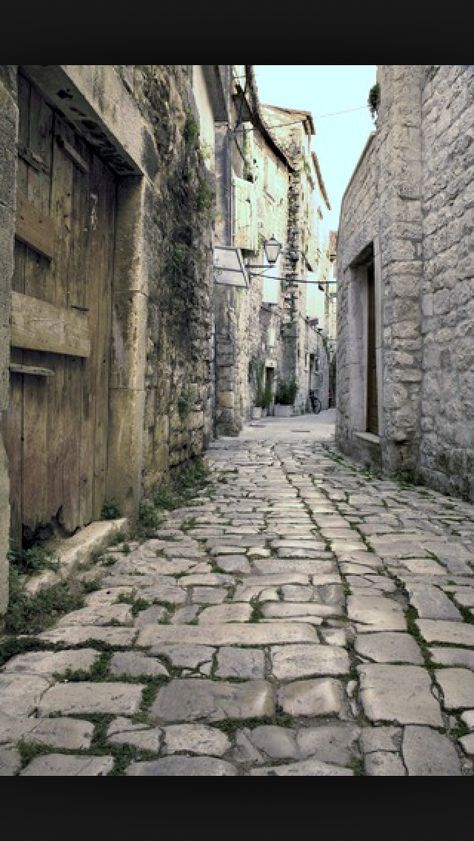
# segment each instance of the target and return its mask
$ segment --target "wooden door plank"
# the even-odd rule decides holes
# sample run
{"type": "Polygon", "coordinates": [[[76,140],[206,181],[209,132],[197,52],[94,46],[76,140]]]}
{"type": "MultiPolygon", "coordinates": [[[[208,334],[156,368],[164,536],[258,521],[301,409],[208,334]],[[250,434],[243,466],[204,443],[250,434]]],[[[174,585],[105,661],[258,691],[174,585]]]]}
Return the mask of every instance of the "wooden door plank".
{"type": "MultiPolygon", "coordinates": [[[[74,148],[77,141],[75,134],[69,126],[63,125],[62,130],[56,129],[56,141],[65,164],[66,160],[73,163],[71,174],[71,188],[70,247],[67,273],[64,278],[66,282],[66,296],[69,307],[89,309],[83,293],[84,281],[83,273],[85,268],[83,227],[85,222],[83,208],[84,201],[84,180],[87,187],[87,173],[80,169],[70,152],[74,148]]],[[[81,509],[81,489],[82,483],[81,456],[84,433],[82,418],[82,402],[86,367],[89,360],[81,359],[67,359],[66,363],[65,376],[65,386],[67,390],[67,405],[65,423],[74,427],[76,433],[74,441],[70,441],[65,463],[68,473],[64,483],[65,505],[65,522],[78,525],[84,524],[81,509]]],[[[83,315],[89,323],[89,313],[83,315]]]]}
{"type": "MultiPolygon", "coordinates": [[[[37,252],[48,248],[52,257],[52,249],[46,240],[52,236],[52,225],[49,217],[50,207],[50,175],[53,113],[38,90],[32,84],[30,92],[28,148],[32,156],[36,156],[44,162],[45,170],[29,166],[27,172],[27,205],[19,206],[20,216],[23,208],[31,225],[38,223],[37,235],[40,239],[33,249],[28,245],[25,272],[25,295],[21,301],[30,303],[29,309],[21,315],[27,316],[30,332],[34,334],[35,314],[41,315],[41,306],[48,306],[42,302],[51,301],[52,282],[49,257],[37,252]]],[[[23,443],[24,447],[23,466],[23,523],[33,534],[39,524],[49,523],[55,512],[49,508],[47,488],[50,471],[50,449],[48,437],[48,416],[49,396],[53,385],[50,380],[36,377],[23,377],[23,443]]],[[[41,367],[47,363],[41,348],[30,342],[23,358],[23,363],[35,367],[41,367]]],[[[12,334],[15,335],[16,300],[12,300],[12,334]]],[[[16,299],[17,292],[11,297],[16,299]]]]}
{"type": "Polygon", "coordinates": [[[11,508],[10,531],[12,545],[19,549],[22,544],[22,470],[23,448],[22,440],[23,430],[23,377],[17,374],[12,374],[10,378],[10,397],[8,410],[4,415],[1,424],[3,437],[7,454],[10,484],[10,504],[11,508]]]}
{"type": "MultiPolygon", "coordinates": [[[[52,503],[56,508],[61,525],[69,531],[73,531],[81,523],[75,522],[71,513],[71,486],[73,478],[70,474],[71,467],[69,459],[71,442],[80,432],[74,419],[68,411],[68,401],[69,377],[67,373],[67,359],[64,355],[54,357],[55,374],[54,389],[51,398],[48,434],[55,442],[51,460],[52,470],[48,485],[48,493],[52,503]]],[[[54,221],[56,236],[55,257],[52,266],[53,293],[56,306],[64,310],[68,309],[67,280],[71,247],[71,229],[73,170],[72,163],[65,156],[55,139],[53,139],[52,177],[51,194],[51,215],[54,221]]],[[[55,113],[53,132],[54,138],[63,125],[63,120],[55,113]]]]}
{"type": "Polygon", "coordinates": [[[56,306],[34,297],[16,292],[12,292],[12,318],[11,341],[12,346],[31,350],[77,357],[87,357],[90,353],[89,319],[88,313],[56,306]]]}
{"type": "Polygon", "coordinates": [[[15,233],[16,239],[23,243],[49,260],[52,259],[54,252],[54,226],[50,217],[38,209],[22,195],[18,195],[17,200],[16,229],[15,233]]]}
{"type": "MultiPolygon", "coordinates": [[[[91,231],[90,206],[92,151],[85,142],[77,138],[76,143],[81,155],[88,165],[87,172],[82,173],[76,170],[74,181],[75,218],[77,225],[75,235],[79,243],[77,270],[74,287],[71,283],[70,295],[74,295],[74,301],[90,310],[96,308],[96,291],[93,286],[93,274],[94,268],[91,261],[90,248],[91,231]]],[[[80,463],[80,519],[83,524],[89,524],[93,519],[94,455],[93,445],[95,424],[95,406],[93,388],[95,351],[92,331],[90,327],[91,341],[91,354],[82,367],[80,463]]]]}
{"type": "Polygon", "coordinates": [[[94,468],[94,514],[98,517],[105,498],[107,461],[109,389],[111,296],[113,269],[113,256],[115,221],[115,180],[106,166],[96,158],[95,162],[97,182],[102,188],[98,190],[97,217],[97,226],[95,244],[97,251],[97,267],[96,280],[99,293],[97,312],[97,363],[95,385],[96,404],[95,411],[94,468]]]}

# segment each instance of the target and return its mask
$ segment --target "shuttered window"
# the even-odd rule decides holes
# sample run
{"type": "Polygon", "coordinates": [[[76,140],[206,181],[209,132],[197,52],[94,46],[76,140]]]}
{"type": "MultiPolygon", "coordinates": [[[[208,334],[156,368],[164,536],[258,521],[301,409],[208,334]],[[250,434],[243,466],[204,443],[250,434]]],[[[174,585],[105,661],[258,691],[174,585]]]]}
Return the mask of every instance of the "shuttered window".
{"type": "Polygon", "coordinates": [[[251,182],[245,180],[234,176],[233,180],[234,196],[234,243],[235,247],[254,252],[257,252],[259,247],[258,240],[258,223],[257,206],[255,185],[251,182]]]}

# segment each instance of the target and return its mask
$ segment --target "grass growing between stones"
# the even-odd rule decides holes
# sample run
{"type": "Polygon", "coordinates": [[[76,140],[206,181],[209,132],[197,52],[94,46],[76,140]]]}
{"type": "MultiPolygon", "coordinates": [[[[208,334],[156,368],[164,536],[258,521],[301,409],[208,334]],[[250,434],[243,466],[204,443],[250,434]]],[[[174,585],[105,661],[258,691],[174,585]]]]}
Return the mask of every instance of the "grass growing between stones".
{"type": "Polygon", "coordinates": [[[65,581],[42,589],[33,595],[29,595],[26,590],[22,579],[15,567],[10,567],[10,598],[8,610],[5,619],[5,629],[8,634],[33,634],[41,632],[52,625],[59,618],[66,613],[84,607],[84,600],[82,586],[74,593],[65,581]]]}
{"type": "Polygon", "coordinates": [[[349,766],[354,773],[354,776],[366,776],[365,766],[364,761],[362,757],[353,757],[351,761],[349,766]]]}
{"type": "Polygon", "coordinates": [[[36,651],[48,650],[41,642],[33,638],[30,639],[26,638],[18,639],[13,636],[0,639],[0,668],[8,662],[13,657],[18,655],[36,651]]]}
{"type": "Polygon", "coordinates": [[[109,671],[110,662],[112,657],[112,651],[105,651],[96,660],[90,670],[84,670],[80,669],[76,670],[68,669],[65,672],[53,674],[54,679],[61,682],[80,682],[84,681],[91,682],[100,682],[110,680],[109,671]]]}
{"type": "Polygon", "coordinates": [[[258,727],[267,725],[278,726],[288,728],[296,725],[293,717],[283,712],[276,712],[274,716],[263,716],[259,718],[235,719],[226,719],[219,721],[213,721],[212,725],[223,732],[230,736],[235,735],[239,730],[246,729],[252,730],[258,727]]]}
{"type": "Polygon", "coordinates": [[[251,616],[249,622],[252,623],[258,623],[264,618],[263,609],[261,603],[256,599],[252,599],[251,602],[252,611],[251,616]]]}
{"type": "Polygon", "coordinates": [[[55,559],[52,550],[46,549],[44,545],[36,544],[28,549],[20,550],[12,547],[7,555],[11,565],[20,575],[30,575],[45,570],[52,570],[56,571],[59,567],[59,562],[55,559]]]}
{"type": "Polygon", "coordinates": [[[137,597],[132,594],[121,593],[118,597],[115,602],[115,604],[126,604],[131,606],[132,616],[136,617],[140,612],[152,606],[152,602],[142,598],[137,597]]]}
{"type": "MultiPolygon", "coordinates": [[[[195,497],[211,484],[210,471],[203,458],[199,458],[190,466],[176,477],[170,484],[157,489],[150,497],[141,501],[137,518],[132,528],[131,538],[141,541],[157,536],[164,523],[166,512],[187,506],[192,503],[197,505],[195,497]]],[[[193,517],[184,522],[184,530],[194,527],[197,519],[193,517]]]]}

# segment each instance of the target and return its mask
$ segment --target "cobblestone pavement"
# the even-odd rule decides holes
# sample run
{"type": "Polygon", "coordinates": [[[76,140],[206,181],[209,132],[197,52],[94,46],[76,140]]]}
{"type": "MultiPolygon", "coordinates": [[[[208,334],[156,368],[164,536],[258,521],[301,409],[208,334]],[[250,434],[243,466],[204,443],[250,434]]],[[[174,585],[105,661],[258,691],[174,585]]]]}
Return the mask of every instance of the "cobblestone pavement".
{"type": "Polygon", "coordinates": [[[474,753],[474,506],[422,489],[377,479],[338,454],[333,444],[291,430],[306,428],[302,417],[269,436],[263,423],[242,439],[221,439],[208,452],[213,479],[194,506],[172,511],[158,537],[131,546],[131,552],[108,551],[108,566],[101,568],[101,588],[87,596],[87,607],[63,617],[55,627],[40,635],[42,649],[13,657],[0,672],[0,774],[44,775],[217,776],[351,776],[455,776],[472,774],[474,753]]]}

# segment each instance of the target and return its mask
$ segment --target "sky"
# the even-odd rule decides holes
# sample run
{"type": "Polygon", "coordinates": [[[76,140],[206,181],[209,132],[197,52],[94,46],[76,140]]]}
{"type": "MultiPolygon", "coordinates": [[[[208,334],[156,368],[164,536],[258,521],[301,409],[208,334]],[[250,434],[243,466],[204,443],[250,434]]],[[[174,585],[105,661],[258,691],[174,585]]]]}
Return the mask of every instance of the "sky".
{"type": "Polygon", "coordinates": [[[333,210],[326,215],[325,230],[337,230],[342,196],[359,158],[368,136],[375,129],[367,104],[369,90],[376,82],[376,65],[254,65],[261,103],[311,111],[315,124],[316,134],[312,142],[312,148],[317,154],[329,199],[333,210]],[[360,110],[334,116],[320,116],[356,108],[360,110]]]}

